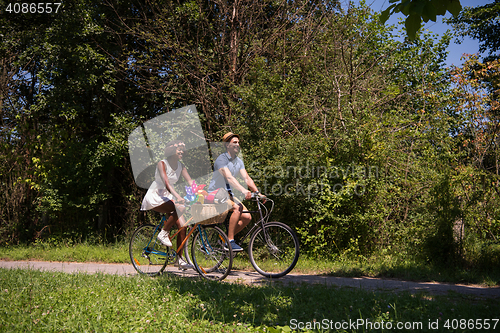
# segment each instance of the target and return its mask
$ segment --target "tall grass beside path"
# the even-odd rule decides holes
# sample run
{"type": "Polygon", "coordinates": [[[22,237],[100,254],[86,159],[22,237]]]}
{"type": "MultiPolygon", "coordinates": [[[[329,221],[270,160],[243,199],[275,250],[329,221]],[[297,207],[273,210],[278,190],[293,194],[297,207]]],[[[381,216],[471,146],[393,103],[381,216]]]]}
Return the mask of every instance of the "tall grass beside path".
{"type": "Polygon", "coordinates": [[[120,242],[111,244],[95,244],[79,243],[67,245],[61,244],[36,243],[31,245],[22,245],[6,247],[0,247],[0,259],[7,260],[37,260],[46,261],[79,262],[92,262],[115,263],[130,263],[128,243],[120,242]]]}

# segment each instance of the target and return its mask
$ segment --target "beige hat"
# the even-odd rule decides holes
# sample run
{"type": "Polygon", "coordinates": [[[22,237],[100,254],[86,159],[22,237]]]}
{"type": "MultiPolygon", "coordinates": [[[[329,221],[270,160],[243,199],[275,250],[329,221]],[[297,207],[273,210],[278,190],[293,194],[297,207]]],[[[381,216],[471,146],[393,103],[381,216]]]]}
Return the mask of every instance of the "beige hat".
{"type": "Polygon", "coordinates": [[[236,136],[239,140],[239,135],[235,134],[231,132],[229,132],[225,134],[222,139],[223,142],[229,142],[232,138],[236,136]]]}

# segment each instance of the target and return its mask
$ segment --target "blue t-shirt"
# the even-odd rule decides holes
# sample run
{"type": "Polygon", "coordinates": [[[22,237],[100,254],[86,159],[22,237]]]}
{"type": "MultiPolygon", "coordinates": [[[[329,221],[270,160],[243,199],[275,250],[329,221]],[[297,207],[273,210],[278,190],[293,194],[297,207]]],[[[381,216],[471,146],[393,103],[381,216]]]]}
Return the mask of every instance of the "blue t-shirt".
{"type": "Polygon", "coordinates": [[[224,188],[228,190],[232,190],[230,185],[219,171],[219,169],[226,167],[229,170],[233,177],[238,177],[240,170],[245,169],[244,165],[243,160],[236,156],[233,160],[230,155],[230,154],[226,152],[220,155],[216,160],[214,164],[214,171],[212,179],[209,185],[208,193],[219,188],[224,188]]]}

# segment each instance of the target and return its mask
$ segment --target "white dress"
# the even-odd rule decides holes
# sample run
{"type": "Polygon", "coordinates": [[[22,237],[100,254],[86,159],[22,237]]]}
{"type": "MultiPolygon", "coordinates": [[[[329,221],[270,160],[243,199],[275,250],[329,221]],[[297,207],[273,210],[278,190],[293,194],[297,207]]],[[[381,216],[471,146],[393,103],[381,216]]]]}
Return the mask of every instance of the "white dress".
{"type": "MultiPolygon", "coordinates": [[[[155,173],[155,181],[151,185],[148,190],[144,198],[142,203],[141,210],[150,210],[163,204],[173,199],[173,195],[167,190],[164,182],[157,167],[155,173]]],[[[170,184],[173,185],[179,180],[183,167],[182,163],[178,162],[177,169],[173,170],[170,166],[167,160],[162,160],[166,167],[166,173],[170,184]]]]}

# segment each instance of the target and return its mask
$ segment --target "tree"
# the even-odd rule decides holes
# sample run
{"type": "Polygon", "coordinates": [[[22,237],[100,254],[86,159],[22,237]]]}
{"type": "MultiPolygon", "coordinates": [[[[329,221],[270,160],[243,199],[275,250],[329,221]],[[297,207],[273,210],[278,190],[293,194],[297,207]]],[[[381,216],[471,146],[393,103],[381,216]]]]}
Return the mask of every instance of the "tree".
{"type": "MultiPolygon", "coordinates": [[[[172,1],[153,0],[135,4],[140,17],[135,20],[129,20],[123,16],[118,24],[110,24],[110,29],[117,34],[124,32],[133,38],[134,42],[127,45],[127,56],[123,59],[117,59],[117,64],[123,71],[123,77],[132,80],[143,89],[164,95],[169,109],[195,103],[204,116],[208,138],[214,138],[218,131],[235,120],[231,104],[239,98],[232,93],[233,88],[244,80],[254,60],[263,55],[274,57],[288,56],[274,53],[278,43],[284,40],[283,36],[302,29],[306,32],[302,40],[296,39],[297,45],[288,52],[299,52],[313,37],[322,16],[332,8],[338,6],[337,2],[309,1],[260,1],[254,0],[238,1],[218,0],[172,1]]],[[[109,2],[110,9],[116,7],[113,3],[109,2]]]]}
{"type": "MultiPolygon", "coordinates": [[[[281,218],[296,226],[309,253],[323,255],[346,251],[364,254],[390,244],[404,248],[402,238],[407,244],[416,244],[429,227],[429,214],[421,213],[429,199],[429,191],[437,177],[436,163],[447,165],[440,152],[449,148],[448,126],[445,108],[448,79],[442,65],[450,36],[436,42],[431,35],[421,35],[413,42],[395,42],[387,28],[381,25],[376,14],[362,7],[351,7],[347,13],[329,15],[325,18],[312,43],[294,56],[279,58],[260,57],[249,74],[236,90],[241,101],[235,109],[245,121],[238,124],[237,130],[245,139],[243,148],[252,163],[248,166],[262,191],[278,196],[281,218]]],[[[277,53],[284,54],[304,37],[297,33],[286,36],[286,41],[278,44],[277,53]]]]}
{"type": "MultiPolygon", "coordinates": [[[[134,127],[134,120],[151,111],[154,97],[137,93],[137,87],[125,85],[111,64],[108,53],[119,59],[121,50],[120,43],[104,31],[103,18],[111,16],[106,7],[90,1],[64,3],[57,15],[39,14],[8,14],[2,16],[2,43],[0,56],[2,67],[2,104],[1,153],[9,163],[3,166],[0,175],[4,187],[1,217],[10,240],[32,240],[39,231],[51,228],[52,232],[69,231],[71,235],[80,235],[96,228],[102,231],[108,230],[110,236],[123,227],[124,218],[123,199],[124,188],[134,184],[129,169],[121,167],[127,163],[126,131],[134,127]],[[130,177],[127,185],[127,170],[130,177]]],[[[130,7],[124,6],[123,12],[130,7]]]]}
{"type": "MultiPolygon", "coordinates": [[[[41,58],[30,52],[41,45],[39,33],[53,22],[51,17],[9,14],[5,13],[0,19],[1,32],[0,61],[0,153],[3,162],[0,168],[1,189],[2,193],[0,200],[0,218],[1,222],[0,237],[7,243],[11,243],[21,240],[25,240],[32,235],[35,223],[42,222],[35,210],[37,194],[33,187],[37,180],[36,171],[40,155],[37,151],[41,143],[40,133],[43,129],[42,125],[43,117],[32,109],[37,102],[37,93],[40,87],[40,82],[37,77],[41,68],[41,58]]],[[[5,9],[5,2],[1,1],[0,5],[5,9]]]]}
{"type": "Polygon", "coordinates": [[[498,22],[500,18],[500,0],[494,0],[496,2],[477,7],[467,7],[458,15],[448,20],[448,23],[452,24],[461,39],[462,37],[468,36],[479,41],[480,45],[479,50],[481,53],[488,52],[488,55],[485,60],[486,61],[497,59],[500,57],[498,53],[500,49],[500,30],[498,22]]]}
{"type": "Polygon", "coordinates": [[[457,196],[461,199],[464,212],[464,223],[467,231],[477,237],[473,242],[489,240],[498,241],[500,234],[500,213],[499,209],[500,181],[500,117],[498,97],[499,89],[500,60],[496,60],[485,63],[480,62],[477,55],[472,55],[467,59],[462,68],[454,68],[452,78],[454,85],[453,98],[449,108],[455,112],[455,118],[459,119],[453,132],[455,136],[455,148],[457,159],[455,166],[454,186],[457,196]]]}

